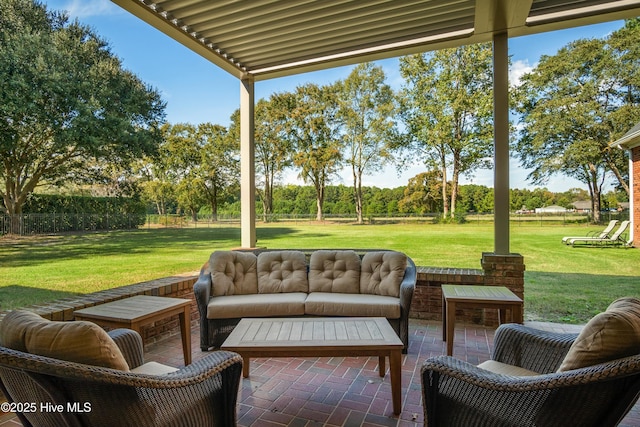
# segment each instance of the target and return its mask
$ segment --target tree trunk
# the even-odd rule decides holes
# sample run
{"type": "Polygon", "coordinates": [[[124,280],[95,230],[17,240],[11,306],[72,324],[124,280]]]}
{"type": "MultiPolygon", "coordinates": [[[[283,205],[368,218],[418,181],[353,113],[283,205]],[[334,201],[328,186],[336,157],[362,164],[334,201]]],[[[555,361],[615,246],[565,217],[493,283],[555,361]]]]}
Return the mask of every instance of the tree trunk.
{"type": "Polygon", "coordinates": [[[264,185],[262,198],[263,214],[263,220],[265,223],[269,221],[269,217],[272,212],[271,200],[270,187],[270,179],[268,173],[265,173],[264,177],[265,181],[264,185]]]}
{"type": "Polygon", "coordinates": [[[447,195],[447,182],[446,167],[442,167],[442,181],[441,185],[442,189],[443,211],[443,217],[447,217],[449,213],[449,199],[447,195]]]}
{"type": "Polygon", "coordinates": [[[352,165],[353,184],[355,205],[356,215],[358,224],[363,224],[364,222],[363,217],[362,196],[361,175],[356,169],[355,165],[352,165]]]}
{"type": "Polygon", "coordinates": [[[218,213],[217,215],[218,204],[217,202],[218,198],[217,193],[218,195],[218,189],[217,185],[214,184],[212,188],[212,192],[210,204],[211,204],[212,214],[212,221],[217,222],[218,220],[218,213]]]}
{"type": "Polygon", "coordinates": [[[601,221],[601,191],[600,187],[598,183],[598,178],[597,169],[595,165],[589,163],[588,170],[588,175],[589,179],[588,186],[591,198],[592,214],[592,222],[598,225],[601,221]]]}
{"type": "Polygon", "coordinates": [[[627,182],[622,176],[619,170],[616,165],[612,162],[607,162],[607,163],[609,167],[613,172],[617,179],[620,185],[625,191],[626,192],[628,197],[631,198],[630,189],[627,182]]]}
{"type": "Polygon", "coordinates": [[[322,211],[323,207],[324,195],[324,185],[318,183],[314,186],[316,187],[317,201],[317,211],[316,220],[318,221],[322,221],[323,215],[322,211]]]}
{"type": "Polygon", "coordinates": [[[450,217],[455,218],[457,196],[459,177],[460,174],[458,165],[459,161],[459,155],[454,156],[454,168],[452,174],[452,183],[451,198],[451,202],[450,206],[451,212],[450,217]]]}

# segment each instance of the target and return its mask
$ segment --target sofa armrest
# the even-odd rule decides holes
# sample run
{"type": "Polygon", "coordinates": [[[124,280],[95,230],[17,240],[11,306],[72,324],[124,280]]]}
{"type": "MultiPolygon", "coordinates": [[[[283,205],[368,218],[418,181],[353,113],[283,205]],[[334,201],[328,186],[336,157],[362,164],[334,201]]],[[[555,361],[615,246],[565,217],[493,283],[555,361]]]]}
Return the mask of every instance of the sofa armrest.
{"type": "Polygon", "coordinates": [[[206,351],[209,347],[209,339],[210,333],[209,326],[209,322],[207,318],[207,308],[212,292],[212,279],[207,262],[201,269],[197,280],[194,285],[194,299],[195,299],[199,315],[200,323],[200,342],[201,350],[206,351]]]}
{"type": "Polygon", "coordinates": [[[121,351],[130,369],[131,369],[141,366],[144,362],[144,350],[142,338],[139,333],[130,329],[120,328],[109,331],[108,334],[110,336],[121,351]]]}
{"type": "Polygon", "coordinates": [[[209,301],[211,295],[212,285],[212,280],[210,272],[207,266],[203,266],[200,271],[199,276],[197,280],[194,285],[194,297],[201,315],[203,314],[201,308],[204,307],[205,309],[205,315],[206,313],[206,307],[209,301]]]}
{"type": "Polygon", "coordinates": [[[414,262],[411,258],[407,256],[407,265],[403,279],[400,285],[400,295],[399,293],[401,308],[403,313],[406,312],[408,316],[410,308],[413,295],[417,279],[417,272],[416,267],[414,262]]]}
{"type": "Polygon", "coordinates": [[[517,324],[503,324],[496,331],[492,359],[507,364],[521,367],[541,374],[554,372],[558,369],[578,334],[565,334],[543,331],[517,324]]]}

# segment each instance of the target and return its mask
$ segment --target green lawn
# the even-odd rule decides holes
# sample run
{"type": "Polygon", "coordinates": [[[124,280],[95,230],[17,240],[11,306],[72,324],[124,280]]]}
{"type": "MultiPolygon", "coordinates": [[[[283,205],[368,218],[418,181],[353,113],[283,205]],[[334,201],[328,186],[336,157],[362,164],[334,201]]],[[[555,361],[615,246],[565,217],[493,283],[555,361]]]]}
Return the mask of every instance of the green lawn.
{"type": "MultiPolygon", "coordinates": [[[[213,250],[238,247],[240,240],[240,229],[233,227],[160,229],[14,239],[0,238],[0,309],[7,309],[44,302],[74,294],[91,292],[185,272],[198,271],[213,250]]],[[[525,285],[525,316],[529,319],[582,323],[606,307],[615,298],[629,295],[640,296],[639,250],[615,248],[571,248],[560,243],[562,237],[568,235],[583,235],[600,227],[543,225],[514,223],[511,229],[511,252],[523,254],[526,266],[525,285]]],[[[274,248],[383,248],[404,251],[420,266],[480,268],[481,253],[493,251],[493,224],[436,225],[432,224],[390,224],[374,225],[274,223],[257,227],[258,246],[274,248]]]]}

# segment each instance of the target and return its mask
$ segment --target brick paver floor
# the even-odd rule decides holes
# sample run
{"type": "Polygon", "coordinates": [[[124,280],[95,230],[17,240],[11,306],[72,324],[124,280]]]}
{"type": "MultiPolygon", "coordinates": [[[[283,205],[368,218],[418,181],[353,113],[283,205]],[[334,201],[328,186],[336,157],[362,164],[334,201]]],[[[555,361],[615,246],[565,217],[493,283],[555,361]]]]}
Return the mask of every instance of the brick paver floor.
{"type": "MultiPolygon", "coordinates": [[[[297,427],[310,426],[423,426],[423,412],[421,401],[420,369],[422,362],[428,357],[445,354],[446,348],[442,340],[441,322],[412,320],[410,324],[410,345],[408,354],[404,356],[402,386],[402,414],[394,417],[391,405],[391,393],[388,373],[383,379],[379,377],[377,369],[377,358],[310,358],[252,359],[250,378],[242,379],[238,403],[238,426],[254,427],[287,426],[297,427]]],[[[454,357],[476,364],[488,359],[493,342],[494,329],[473,325],[456,324],[454,357]]],[[[178,367],[184,365],[180,338],[179,334],[147,347],[145,356],[147,361],[152,360],[178,367]]],[[[622,423],[623,427],[640,426],[640,404],[638,402],[622,423]]],[[[193,361],[198,360],[208,354],[199,350],[199,331],[196,326],[192,331],[193,361]]],[[[575,327],[556,324],[530,323],[532,327],[547,328],[557,331],[576,331],[575,327]]],[[[21,426],[13,416],[0,416],[0,427],[21,426]]]]}

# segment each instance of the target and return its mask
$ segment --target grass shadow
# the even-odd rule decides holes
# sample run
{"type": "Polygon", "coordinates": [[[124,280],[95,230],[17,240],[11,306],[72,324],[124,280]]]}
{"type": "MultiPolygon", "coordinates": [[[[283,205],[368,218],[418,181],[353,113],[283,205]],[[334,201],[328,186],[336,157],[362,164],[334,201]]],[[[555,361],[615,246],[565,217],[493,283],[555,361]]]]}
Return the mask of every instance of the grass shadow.
{"type": "Polygon", "coordinates": [[[638,278],[633,276],[624,276],[609,274],[592,274],[527,271],[525,275],[525,313],[530,320],[540,320],[567,323],[585,323],[595,315],[605,310],[611,302],[622,297],[639,295],[638,278]]]}
{"type": "MultiPolygon", "coordinates": [[[[170,246],[176,250],[187,250],[223,248],[227,249],[239,246],[241,233],[238,227],[212,227],[210,228],[181,228],[145,229],[130,231],[120,231],[51,235],[0,241],[0,264],[16,267],[70,259],[86,259],[114,255],[151,253],[156,249],[170,246]]],[[[258,235],[265,239],[273,239],[281,236],[299,233],[296,229],[284,227],[260,229],[258,235]]]]}
{"type": "Polygon", "coordinates": [[[52,301],[77,295],[76,293],[67,292],[53,289],[35,288],[17,285],[10,285],[8,286],[0,287],[0,311],[15,309],[31,305],[34,300],[43,301],[52,301]]]}

